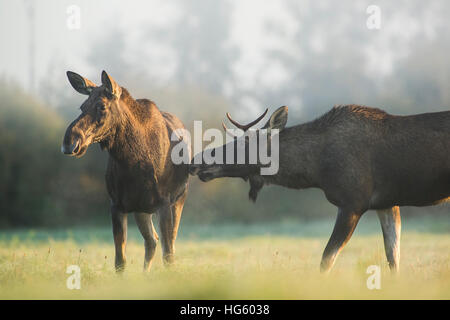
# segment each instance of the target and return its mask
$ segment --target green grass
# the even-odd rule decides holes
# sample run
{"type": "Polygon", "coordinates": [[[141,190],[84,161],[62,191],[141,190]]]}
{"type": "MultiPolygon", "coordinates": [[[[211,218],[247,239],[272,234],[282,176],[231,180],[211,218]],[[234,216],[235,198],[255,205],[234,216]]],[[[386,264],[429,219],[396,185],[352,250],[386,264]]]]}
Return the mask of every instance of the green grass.
{"type": "Polygon", "coordinates": [[[386,262],[381,232],[377,221],[372,216],[361,220],[356,233],[340,255],[334,268],[328,276],[321,275],[318,270],[322,252],[333,226],[332,220],[303,223],[290,221],[274,224],[196,226],[182,225],[177,245],[176,263],[169,268],[163,267],[159,245],[151,272],[142,273],[144,250],[138,231],[132,223],[130,227],[127,251],[128,265],[124,275],[118,275],[113,271],[114,257],[111,230],[107,228],[78,228],[70,230],[34,230],[0,231],[0,299],[233,299],[450,299],[450,221],[447,217],[414,219],[403,218],[401,274],[397,276],[390,275],[386,262]],[[367,267],[374,264],[382,267],[381,290],[370,290],[366,288],[367,267]],[[68,290],[65,283],[69,275],[65,273],[67,266],[74,264],[80,265],[81,273],[81,290],[68,290]]]}

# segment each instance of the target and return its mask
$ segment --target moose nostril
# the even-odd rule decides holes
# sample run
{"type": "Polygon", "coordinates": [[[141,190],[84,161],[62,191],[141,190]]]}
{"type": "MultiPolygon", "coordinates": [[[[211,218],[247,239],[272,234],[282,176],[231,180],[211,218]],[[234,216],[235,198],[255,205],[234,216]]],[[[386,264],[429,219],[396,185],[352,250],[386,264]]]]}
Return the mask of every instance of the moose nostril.
{"type": "Polygon", "coordinates": [[[79,141],[77,141],[71,146],[75,145],[75,146],[72,151],[72,153],[78,153],[78,152],[80,148],[80,146],[79,141]]]}
{"type": "Polygon", "coordinates": [[[66,143],[65,145],[64,143],[61,149],[62,153],[67,154],[73,154],[78,152],[80,147],[80,145],[79,140],[75,140],[70,147],[67,147],[66,143]]]}

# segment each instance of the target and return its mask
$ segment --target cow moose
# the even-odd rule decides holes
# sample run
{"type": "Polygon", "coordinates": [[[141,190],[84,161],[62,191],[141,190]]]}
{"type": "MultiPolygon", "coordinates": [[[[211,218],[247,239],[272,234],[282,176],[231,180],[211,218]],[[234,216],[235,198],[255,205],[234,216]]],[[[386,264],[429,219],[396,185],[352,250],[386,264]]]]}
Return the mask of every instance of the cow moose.
{"type": "MultiPolygon", "coordinates": [[[[91,143],[98,143],[110,153],[106,173],[106,184],[111,203],[112,226],[115,246],[115,267],[117,272],[123,271],[126,263],[127,214],[134,211],[135,220],[144,239],[145,251],[144,270],[149,270],[159,238],[153,225],[152,218],[153,212],[158,214],[163,257],[164,263],[169,264],[174,260],[174,246],[182,212],[188,189],[188,164],[175,165],[171,160],[171,151],[176,142],[172,142],[170,137],[184,127],[178,118],[167,112],[160,111],[152,101],[145,99],[134,99],[124,87],[120,87],[104,70],[101,75],[102,86],[97,86],[92,82],[73,72],[68,71],[67,75],[70,83],[77,92],[89,96],[81,105],[81,115],[68,126],[63,141],[61,150],[64,154],[77,157],[83,156],[91,143]]],[[[191,150],[189,145],[185,150],[191,150]]]]}
{"type": "MultiPolygon", "coordinates": [[[[218,148],[204,150],[193,158],[200,157],[200,161],[192,162],[189,170],[191,175],[197,175],[203,182],[222,177],[240,177],[250,182],[249,196],[254,202],[262,186],[273,184],[295,189],[318,188],[322,190],[329,202],[338,207],[337,217],[333,231],[323,254],[320,267],[322,272],[329,272],[341,250],[349,240],[361,216],[369,209],[376,210],[381,224],[386,254],[390,269],[394,272],[399,270],[401,221],[399,206],[430,206],[450,200],[450,111],[403,116],[389,114],[379,109],[356,105],[336,106],[314,121],[286,128],[288,107],[277,108],[262,129],[279,129],[279,171],[273,175],[260,175],[261,163],[230,164],[208,163],[202,160],[206,150],[211,154],[222,152],[224,159],[230,143],[235,143],[230,147],[236,149],[238,139],[244,139],[247,135],[242,136],[218,148]]],[[[230,121],[240,129],[246,131],[262,119],[264,115],[247,125],[242,125],[235,121],[227,114],[230,121]]],[[[248,150],[248,138],[244,144],[248,150]]]]}

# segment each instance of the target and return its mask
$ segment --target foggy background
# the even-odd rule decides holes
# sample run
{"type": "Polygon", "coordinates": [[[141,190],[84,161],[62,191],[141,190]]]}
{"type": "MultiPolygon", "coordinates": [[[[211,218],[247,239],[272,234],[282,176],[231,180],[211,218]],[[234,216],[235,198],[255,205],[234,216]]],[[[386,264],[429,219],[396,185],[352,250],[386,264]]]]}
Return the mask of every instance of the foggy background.
{"type": "MultiPolygon", "coordinates": [[[[99,84],[101,71],[105,70],[122,86],[126,87],[135,98],[150,98],[160,109],[173,112],[191,129],[194,120],[204,120],[204,129],[219,126],[227,111],[241,122],[253,120],[268,107],[272,111],[283,105],[289,105],[289,125],[305,122],[320,116],[336,104],[361,104],[380,108],[396,115],[450,110],[450,42],[448,16],[450,12],[450,1],[280,1],[232,0],[70,1],[53,0],[27,1],[2,0],[0,7],[0,227],[41,226],[58,226],[82,224],[109,224],[109,203],[104,182],[107,154],[93,144],[82,159],[74,159],[61,155],[60,147],[66,127],[79,113],[79,107],[85,98],[73,90],[66,78],[66,70],[72,70],[99,84]],[[365,11],[369,5],[377,5],[381,11],[381,29],[369,29],[365,24],[370,15],[365,11]]],[[[318,190],[296,191],[274,186],[264,187],[255,205],[248,200],[248,184],[239,179],[222,179],[203,184],[196,178],[191,178],[190,192],[183,215],[183,222],[202,223],[271,221],[333,217],[337,211],[318,190]]],[[[424,209],[406,208],[402,211],[407,215],[448,213],[449,205],[424,209]]]]}

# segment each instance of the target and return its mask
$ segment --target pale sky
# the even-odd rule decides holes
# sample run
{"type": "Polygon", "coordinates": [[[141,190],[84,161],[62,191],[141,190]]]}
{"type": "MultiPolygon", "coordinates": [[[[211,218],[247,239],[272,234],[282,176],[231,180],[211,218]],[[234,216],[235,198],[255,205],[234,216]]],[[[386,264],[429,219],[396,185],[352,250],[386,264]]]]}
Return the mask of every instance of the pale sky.
{"type": "MultiPolygon", "coordinates": [[[[86,58],[91,42],[109,32],[111,28],[118,27],[125,31],[127,35],[128,60],[133,64],[139,61],[137,46],[142,45],[137,43],[142,31],[142,27],[163,26],[179,19],[181,14],[176,2],[160,0],[129,1],[52,0],[31,0],[35,4],[36,14],[36,21],[34,33],[36,38],[36,78],[38,82],[44,80],[50,63],[56,63],[65,69],[78,70],[88,73],[95,70],[89,70],[86,58]],[[70,5],[77,5],[81,10],[81,30],[70,30],[67,26],[68,15],[67,10],[70,5]]],[[[311,1],[300,2],[299,7],[306,19],[295,21],[289,13],[285,0],[232,0],[232,20],[230,24],[231,37],[228,41],[239,48],[241,55],[239,60],[232,68],[237,86],[245,90],[251,90],[255,85],[271,88],[283,85],[288,79],[289,70],[275,59],[267,58],[266,50],[280,49],[291,55],[302,56],[295,43],[288,41],[302,28],[312,29],[308,39],[297,39],[305,42],[318,56],[326,50],[334,50],[330,47],[331,39],[341,36],[344,42],[347,35],[341,33],[352,28],[366,28],[365,23],[368,16],[365,11],[371,1],[343,2],[343,9],[349,14],[323,17],[318,16],[316,24],[311,24],[311,19],[307,20],[311,1]],[[268,34],[264,27],[269,23],[278,32],[268,34]]],[[[407,8],[408,2],[399,1],[394,5],[388,1],[378,1],[382,10],[382,28],[378,31],[367,32],[367,38],[361,40],[363,52],[367,58],[366,72],[376,77],[382,77],[389,74],[395,61],[408,55],[410,42],[417,33],[423,33],[430,38],[436,37],[435,28],[446,21],[446,13],[439,12],[442,1],[430,2],[428,11],[415,13],[407,8]]],[[[28,88],[29,54],[28,50],[30,30],[27,15],[27,4],[29,0],[0,0],[0,77],[16,81],[28,88]]],[[[153,48],[149,54],[147,67],[151,66],[153,72],[157,71],[161,83],[166,84],[171,82],[171,71],[175,62],[171,60],[171,52],[166,48],[158,48],[157,44],[152,44],[153,48]]],[[[325,10],[331,5],[337,5],[335,1],[320,1],[316,6],[325,10]]],[[[252,109],[252,102],[250,98],[244,103],[252,109]]]]}

